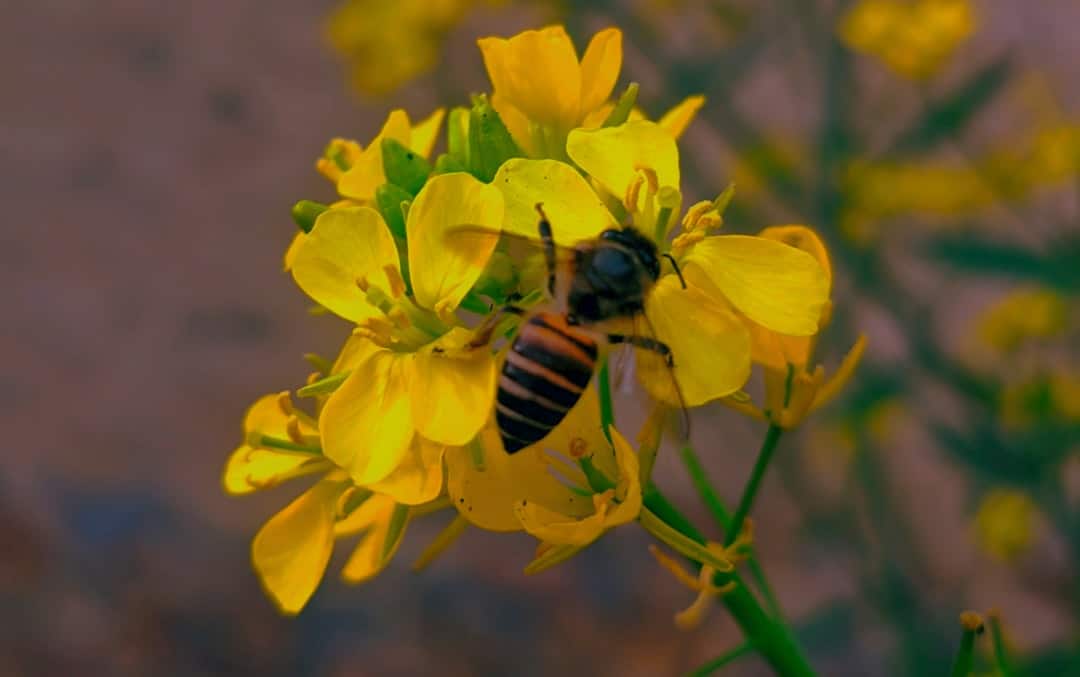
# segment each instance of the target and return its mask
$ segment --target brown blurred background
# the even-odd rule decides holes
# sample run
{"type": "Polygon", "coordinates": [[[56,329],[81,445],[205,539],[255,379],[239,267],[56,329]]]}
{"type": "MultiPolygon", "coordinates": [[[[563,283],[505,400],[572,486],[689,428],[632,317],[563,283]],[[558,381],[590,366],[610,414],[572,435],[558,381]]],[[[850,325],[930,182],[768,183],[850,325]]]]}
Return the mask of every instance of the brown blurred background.
{"type": "MultiPolygon", "coordinates": [[[[1,332],[0,409],[6,439],[0,460],[0,675],[316,674],[323,675],[676,675],[738,643],[738,631],[719,607],[704,628],[684,634],[670,620],[691,598],[644,551],[649,539],[635,528],[617,529],[566,566],[529,579],[519,572],[532,553],[530,538],[472,532],[422,576],[408,573],[407,564],[439,525],[418,525],[392,569],[360,589],[342,586],[332,572],[300,618],[282,619],[264,597],[249,564],[249,538],[297,487],[241,499],[224,496],[219,477],[227,454],[239,441],[243,409],[259,395],[303,383],[305,352],[333,353],[348,331],[339,321],[308,316],[306,299],[281,270],[281,255],[293,232],[288,209],[297,198],[331,199],[312,162],[332,135],[370,139],[390,107],[404,106],[416,117],[488,87],[474,39],[563,19],[580,47],[594,29],[615,23],[627,29],[624,76],[642,83],[642,104],[654,115],[689,92],[704,90],[714,111],[686,134],[690,198],[713,197],[747,162],[755,137],[737,136],[747,118],[793,149],[820,149],[784,140],[808,137],[823,124],[820,77],[799,32],[822,30],[838,3],[707,3],[609,2],[585,6],[505,3],[477,8],[450,29],[437,70],[380,98],[351,90],[347,66],[327,45],[324,25],[335,2],[287,0],[217,2],[10,0],[0,4],[0,191],[5,226],[0,233],[1,332]]],[[[983,488],[1000,485],[942,450],[939,417],[979,448],[978,426],[994,417],[971,409],[932,378],[918,378],[871,407],[877,419],[857,414],[785,438],[778,469],[767,479],[756,513],[760,556],[822,675],[919,674],[920,665],[949,665],[960,609],[1000,607],[1017,653],[1049,659],[1028,665],[1033,674],[1066,674],[1077,665],[1076,464],[1074,450],[1025,489],[1048,514],[1034,520],[1023,556],[1005,562],[989,556],[973,537],[972,517],[983,488]],[[837,429],[875,440],[877,459],[870,467],[829,446],[837,429]],[[897,529],[907,531],[900,554],[888,545],[897,529]]],[[[734,230],[796,220],[820,227],[837,253],[840,324],[823,346],[830,367],[848,346],[852,327],[869,335],[872,347],[863,383],[884,383],[917,360],[927,339],[945,356],[963,355],[976,313],[1014,285],[1014,279],[934,267],[913,253],[942,230],[916,228],[889,214],[870,243],[849,237],[827,205],[763,197],[749,184],[734,230]],[[920,343],[904,315],[896,315],[888,293],[900,307],[911,294],[932,298],[935,333],[920,343]],[[899,287],[876,298],[864,297],[864,267],[892,266],[899,287]]],[[[893,123],[873,116],[874,106],[911,112],[1005,53],[1014,72],[1040,73],[1067,115],[1080,107],[1077,3],[982,0],[977,31],[934,85],[887,98],[896,78],[868,61],[851,66],[870,104],[839,98],[861,121],[869,145],[893,123]]],[[[1077,200],[1069,185],[957,217],[1015,246],[1042,249],[1077,234],[1077,200]]],[[[694,418],[712,476],[727,499],[737,498],[763,431],[729,411],[706,409],[694,418]]],[[[961,132],[964,154],[1012,140],[1029,125],[998,100],[961,132]]],[[[673,454],[663,455],[657,475],[690,513],[707,523],[673,454]]],[[[762,662],[748,657],[729,674],[768,674],[762,662]]],[[[1075,344],[1065,344],[1063,362],[1076,358],[1075,344]]],[[[821,175],[812,167],[802,176],[813,186],[821,175]]],[[[621,416],[638,411],[628,397],[621,416]]]]}

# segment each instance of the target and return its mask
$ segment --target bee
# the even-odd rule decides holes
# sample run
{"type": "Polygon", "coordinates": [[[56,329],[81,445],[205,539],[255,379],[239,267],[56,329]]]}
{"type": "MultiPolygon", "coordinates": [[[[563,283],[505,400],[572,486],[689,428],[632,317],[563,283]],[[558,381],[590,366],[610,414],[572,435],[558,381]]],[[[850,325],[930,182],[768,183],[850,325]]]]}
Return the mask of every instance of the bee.
{"type": "MultiPolygon", "coordinates": [[[[600,338],[610,344],[626,344],[658,354],[671,372],[674,362],[670,347],[651,336],[606,332],[604,326],[608,321],[644,317],[645,300],[660,276],[661,258],[655,243],[633,227],[609,228],[600,235],[559,252],[542,205],[537,204],[539,243],[543,250],[547,271],[547,291],[552,298],[561,301],[562,311],[548,310],[531,311],[512,306],[502,309],[525,317],[511,344],[497,386],[495,419],[506,451],[511,454],[542,440],[563,420],[582,395],[597,368],[600,338]],[[557,254],[564,254],[569,272],[563,289],[557,290],[557,254]]],[[[682,281],[681,272],[671,255],[667,255],[682,281]]]]}

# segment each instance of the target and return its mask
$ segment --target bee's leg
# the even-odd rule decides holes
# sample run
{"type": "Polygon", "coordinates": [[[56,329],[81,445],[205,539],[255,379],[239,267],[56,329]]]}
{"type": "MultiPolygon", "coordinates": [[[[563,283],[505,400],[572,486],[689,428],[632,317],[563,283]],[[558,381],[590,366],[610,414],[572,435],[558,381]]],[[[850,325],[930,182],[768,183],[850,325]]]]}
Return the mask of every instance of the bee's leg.
{"type": "Polygon", "coordinates": [[[471,348],[477,348],[488,344],[491,340],[493,334],[500,321],[508,314],[519,316],[523,316],[527,311],[523,308],[510,304],[508,304],[487,317],[482,325],[478,327],[474,336],[468,345],[471,348]]]}
{"type": "Polygon", "coordinates": [[[538,225],[539,236],[543,244],[545,258],[548,274],[547,286],[549,294],[554,298],[555,290],[555,274],[556,270],[555,257],[556,250],[551,225],[543,210],[542,203],[537,203],[535,207],[540,216],[540,221],[538,225]]]}
{"type": "Polygon", "coordinates": [[[608,334],[607,339],[611,344],[627,343],[636,347],[654,352],[663,357],[667,366],[674,367],[672,352],[669,346],[664,343],[649,337],[633,335],[612,334],[608,334]]]}

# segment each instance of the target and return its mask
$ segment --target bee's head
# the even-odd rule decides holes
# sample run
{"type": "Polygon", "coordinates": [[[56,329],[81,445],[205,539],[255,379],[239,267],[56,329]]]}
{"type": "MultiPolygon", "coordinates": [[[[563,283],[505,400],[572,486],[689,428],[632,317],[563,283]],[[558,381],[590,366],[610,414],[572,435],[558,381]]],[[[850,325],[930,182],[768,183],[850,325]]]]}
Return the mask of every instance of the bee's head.
{"type": "Polygon", "coordinates": [[[629,250],[643,269],[647,272],[653,281],[658,280],[660,273],[660,265],[656,243],[632,226],[619,229],[607,229],[600,235],[601,239],[615,242],[629,250]]]}

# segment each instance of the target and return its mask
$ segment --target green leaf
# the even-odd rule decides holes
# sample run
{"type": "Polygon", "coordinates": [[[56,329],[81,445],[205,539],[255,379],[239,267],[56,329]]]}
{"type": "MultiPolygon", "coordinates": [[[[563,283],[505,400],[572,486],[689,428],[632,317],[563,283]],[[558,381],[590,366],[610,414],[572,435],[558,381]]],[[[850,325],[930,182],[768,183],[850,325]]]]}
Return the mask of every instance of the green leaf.
{"type": "Polygon", "coordinates": [[[1011,58],[1007,55],[994,61],[971,75],[967,80],[945,95],[929,103],[917,120],[897,137],[892,145],[891,152],[901,154],[917,153],[931,149],[943,140],[960,135],[971,122],[995,97],[1009,80],[1012,72],[1011,58]]]}
{"type": "Polygon", "coordinates": [[[926,253],[930,258],[957,270],[985,275],[1040,283],[1060,291],[1075,293],[1080,290],[1080,240],[1067,240],[1056,243],[1047,254],[1030,251],[1012,244],[989,241],[970,234],[944,235],[929,241],[925,248],[926,253]]]}

